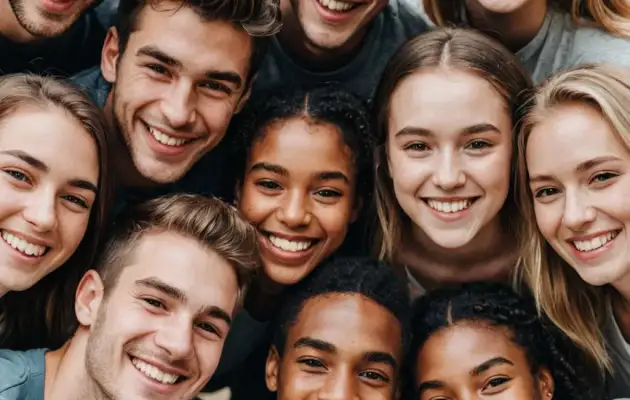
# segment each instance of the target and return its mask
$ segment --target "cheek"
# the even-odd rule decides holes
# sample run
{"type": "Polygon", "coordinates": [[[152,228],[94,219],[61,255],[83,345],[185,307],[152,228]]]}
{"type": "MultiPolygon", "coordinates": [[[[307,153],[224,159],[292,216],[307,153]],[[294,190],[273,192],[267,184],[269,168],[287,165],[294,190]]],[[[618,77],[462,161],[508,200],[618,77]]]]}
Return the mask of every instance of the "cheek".
{"type": "Polygon", "coordinates": [[[270,216],[275,208],[275,201],[271,198],[262,194],[251,185],[247,184],[242,188],[241,197],[239,203],[239,210],[244,217],[251,223],[254,225],[261,223],[270,216]]]}
{"type": "Polygon", "coordinates": [[[426,160],[412,159],[402,154],[399,154],[391,159],[389,164],[390,168],[390,176],[393,182],[395,190],[398,192],[415,192],[418,188],[431,174],[430,166],[426,160]]]}
{"type": "Polygon", "coordinates": [[[63,229],[61,233],[64,241],[64,247],[66,250],[74,252],[82,240],[85,235],[89,221],[90,214],[87,213],[77,214],[64,210],[59,217],[59,226],[63,229]]]}
{"type": "Polygon", "coordinates": [[[316,211],[315,215],[321,227],[325,232],[329,242],[330,242],[337,246],[341,245],[345,239],[352,214],[353,203],[348,199],[344,199],[344,201],[337,204],[333,207],[320,209],[316,211]]]}
{"type": "Polygon", "coordinates": [[[197,105],[197,110],[203,110],[201,116],[204,124],[210,132],[212,136],[220,134],[222,136],[228,125],[235,109],[237,98],[234,96],[228,99],[214,99],[205,101],[197,105]]]}

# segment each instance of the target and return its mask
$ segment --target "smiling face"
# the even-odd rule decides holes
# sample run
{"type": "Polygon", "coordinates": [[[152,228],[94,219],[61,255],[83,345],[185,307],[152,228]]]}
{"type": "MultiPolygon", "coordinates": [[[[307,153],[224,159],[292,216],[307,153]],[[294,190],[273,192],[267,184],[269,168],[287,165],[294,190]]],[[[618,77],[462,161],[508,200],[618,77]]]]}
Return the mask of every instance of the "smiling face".
{"type": "Polygon", "coordinates": [[[96,144],[81,124],[65,112],[51,106],[45,109],[27,108],[17,111],[0,122],[0,225],[0,294],[12,290],[25,290],[67,261],[79,245],[87,229],[91,208],[95,201],[99,174],[98,158],[96,144]]]}
{"type": "Polygon", "coordinates": [[[116,36],[111,30],[105,45],[102,69],[106,80],[115,83],[108,102],[112,104],[116,123],[126,143],[136,169],[144,179],[157,183],[169,183],[178,180],[204,155],[216,146],[223,137],[233,114],[238,111],[247,97],[248,88],[246,84],[253,47],[252,39],[246,32],[225,21],[205,21],[191,8],[168,1],[152,6],[145,6],[138,15],[137,29],[131,33],[124,53],[120,55],[116,36]]]}
{"type": "Polygon", "coordinates": [[[301,117],[270,124],[252,145],[239,198],[239,210],[258,230],[264,271],[273,281],[285,285],[297,283],[342,245],[350,223],[356,218],[355,195],[357,175],[352,154],[337,128],[329,124],[316,124],[301,117]]]}
{"type": "Polygon", "coordinates": [[[400,206],[417,228],[433,242],[445,248],[458,248],[467,244],[492,222],[497,220],[509,190],[512,143],[512,120],[504,98],[485,80],[473,74],[450,69],[436,69],[416,73],[404,79],[392,94],[388,127],[387,152],[389,172],[393,183],[394,193],[400,206]]]}
{"type": "Polygon", "coordinates": [[[111,398],[158,399],[178,399],[191,398],[201,390],[216,370],[238,298],[237,276],[229,262],[196,240],[173,233],[144,233],[126,260],[126,264],[113,287],[103,298],[97,296],[97,301],[82,301],[100,281],[95,273],[88,273],[78,289],[79,304],[100,304],[91,308],[89,313],[79,314],[81,325],[90,327],[86,358],[86,369],[96,388],[111,398]]]}
{"type": "Polygon", "coordinates": [[[508,331],[502,327],[492,327],[476,323],[466,323],[450,326],[434,333],[421,348],[416,359],[415,386],[419,391],[418,400],[458,400],[471,399],[542,400],[544,395],[552,399],[549,393],[553,394],[553,380],[547,370],[543,368],[537,375],[533,374],[524,350],[513,341],[508,331]]]}
{"type": "Polygon", "coordinates": [[[586,282],[592,285],[613,284],[628,276],[630,269],[630,204],[630,150],[596,108],[579,103],[568,103],[550,110],[539,124],[534,126],[527,143],[526,156],[530,188],[532,192],[537,223],[542,234],[560,256],[575,269],[586,282]]]}
{"type": "Polygon", "coordinates": [[[376,302],[357,294],[328,294],[314,297],[306,301],[298,316],[296,323],[289,328],[284,353],[281,357],[273,348],[267,361],[267,385],[269,389],[278,392],[277,400],[353,399],[372,400],[390,400],[395,398],[400,365],[402,361],[401,327],[395,316],[376,302]]]}

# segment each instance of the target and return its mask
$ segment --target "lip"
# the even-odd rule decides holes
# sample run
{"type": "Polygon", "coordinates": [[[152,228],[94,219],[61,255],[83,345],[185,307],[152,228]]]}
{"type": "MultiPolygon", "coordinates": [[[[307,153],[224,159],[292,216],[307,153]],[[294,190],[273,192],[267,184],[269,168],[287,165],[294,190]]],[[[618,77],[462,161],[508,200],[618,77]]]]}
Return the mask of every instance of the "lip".
{"type": "Polygon", "coordinates": [[[273,245],[270,241],[268,237],[269,234],[289,240],[300,240],[305,241],[314,239],[303,237],[293,236],[278,234],[274,232],[262,232],[258,235],[259,239],[259,242],[264,252],[268,254],[277,262],[283,265],[292,266],[301,266],[313,257],[314,250],[319,243],[319,240],[306,250],[293,252],[283,250],[273,245]]]}
{"type": "Polygon", "coordinates": [[[42,0],[41,3],[42,8],[51,13],[56,14],[62,14],[68,12],[72,8],[75,3],[75,0],[58,1],[54,0],[42,0]]]}
{"type": "Polygon", "coordinates": [[[38,238],[32,236],[21,232],[9,229],[0,228],[0,233],[3,231],[19,237],[29,242],[30,243],[51,248],[53,247],[53,243],[51,241],[38,238]]]}
{"type": "Polygon", "coordinates": [[[184,137],[180,135],[173,135],[165,132],[167,135],[179,138],[186,139],[193,139],[193,140],[180,146],[170,146],[163,144],[156,140],[152,133],[148,129],[148,124],[141,120],[141,125],[148,139],[149,145],[153,151],[161,155],[169,157],[174,157],[179,156],[187,152],[189,147],[196,142],[200,138],[194,138],[184,137]]]}
{"type": "Polygon", "coordinates": [[[362,2],[352,2],[356,7],[346,12],[338,12],[332,11],[320,4],[318,0],[312,0],[321,18],[326,22],[339,24],[347,21],[353,18],[357,9],[361,6],[366,4],[362,2]]]}
{"type": "Polygon", "coordinates": [[[622,233],[623,229],[613,230],[601,231],[597,233],[575,237],[566,240],[569,247],[575,256],[580,260],[584,262],[588,262],[598,258],[610,249],[616,242],[617,237],[622,233]],[[603,246],[595,250],[584,252],[580,251],[574,246],[573,241],[578,240],[589,240],[606,234],[610,232],[618,232],[617,235],[603,246]]]}
{"type": "Polygon", "coordinates": [[[137,358],[142,361],[152,365],[167,372],[182,376],[186,376],[185,374],[174,372],[172,368],[167,368],[161,364],[146,360],[141,358],[128,355],[129,363],[130,361],[131,366],[143,380],[147,385],[151,387],[153,391],[164,394],[172,393],[178,390],[180,385],[188,378],[183,379],[180,381],[172,385],[166,384],[161,383],[150,378],[136,368],[133,364],[132,359],[137,358]]]}
{"type": "Polygon", "coordinates": [[[468,196],[466,197],[422,197],[421,199],[424,206],[428,208],[432,213],[437,218],[446,222],[452,222],[460,220],[466,217],[470,212],[475,203],[482,197],[480,196],[468,196]],[[439,211],[429,206],[428,200],[435,200],[437,201],[448,202],[466,200],[471,200],[471,205],[467,208],[461,211],[448,213],[439,211]]]}
{"type": "Polygon", "coordinates": [[[25,254],[14,248],[5,241],[4,238],[0,237],[0,241],[10,252],[14,257],[18,259],[20,263],[32,266],[38,265],[46,256],[50,251],[52,246],[50,246],[45,242],[17,232],[5,229],[1,229],[0,231],[5,231],[5,232],[13,234],[14,236],[18,236],[31,243],[41,245],[47,247],[46,251],[40,256],[29,256],[25,254]]]}

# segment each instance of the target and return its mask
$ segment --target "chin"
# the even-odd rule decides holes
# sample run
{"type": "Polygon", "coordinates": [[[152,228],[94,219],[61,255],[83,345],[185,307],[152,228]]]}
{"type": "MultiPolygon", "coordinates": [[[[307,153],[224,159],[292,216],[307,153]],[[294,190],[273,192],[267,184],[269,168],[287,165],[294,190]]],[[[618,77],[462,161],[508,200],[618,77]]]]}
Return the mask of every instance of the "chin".
{"type": "Polygon", "coordinates": [[[474,235],[465,234],[465,235],[449,232],[437,232],[429,233],[425,231],[427,235],[434,243],[443,248],[448,249],[457,249],[465,246],[470,243],[476,234],[474,235]]]}

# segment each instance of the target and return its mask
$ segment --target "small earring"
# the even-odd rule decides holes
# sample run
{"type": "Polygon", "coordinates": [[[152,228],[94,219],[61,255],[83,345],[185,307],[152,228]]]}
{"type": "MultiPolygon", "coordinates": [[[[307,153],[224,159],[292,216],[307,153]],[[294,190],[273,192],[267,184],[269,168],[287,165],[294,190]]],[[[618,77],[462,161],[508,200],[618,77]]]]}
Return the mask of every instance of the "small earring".
{"type": "Polygon", "coordinates": [[[548,392],[547,395],[547,397],[552,398],[553,397],[553,393],[552,392],[548,392]]]}

